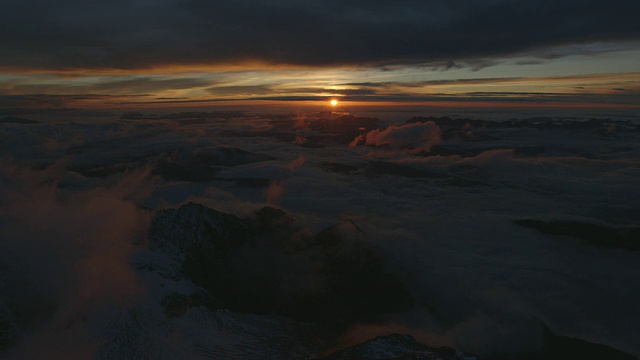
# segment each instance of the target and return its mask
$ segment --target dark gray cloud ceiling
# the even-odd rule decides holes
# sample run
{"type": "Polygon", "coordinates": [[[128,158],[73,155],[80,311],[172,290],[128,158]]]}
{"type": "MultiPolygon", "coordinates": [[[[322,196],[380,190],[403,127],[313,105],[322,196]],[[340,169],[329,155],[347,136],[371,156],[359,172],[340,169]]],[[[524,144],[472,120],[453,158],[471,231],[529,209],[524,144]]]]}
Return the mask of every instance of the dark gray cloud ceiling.
{"type": "Polygon", "coordinates": [[[23,0],[3,3],[0,13],[0,66],[19,68],[138,68],[178,64],[228,64],[256,60],[268,63],[320,66],[339,65],[377,65],[463,61],[506,56],[523,51],[533,51],[559,45],[602,41],[635,40],[640,39],[640,22],[636,21],[640,10],[640,0],[554,0],[519,1],[497,0],[407,0],[385,1],[340,0],[306,1],[281,0],[269,1],[234,0],[131,0],[94,1],[80,0],[23,0]]]}

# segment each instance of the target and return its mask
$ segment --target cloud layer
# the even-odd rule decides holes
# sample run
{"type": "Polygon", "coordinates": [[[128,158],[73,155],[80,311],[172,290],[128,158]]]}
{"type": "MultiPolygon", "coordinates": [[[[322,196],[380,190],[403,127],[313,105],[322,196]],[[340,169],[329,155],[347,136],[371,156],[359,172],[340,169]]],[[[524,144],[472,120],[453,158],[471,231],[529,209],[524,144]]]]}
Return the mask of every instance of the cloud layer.
{"type": "MultiPolygon", "coordinates": [[[[568,237],[557,237],[517,225],[519,219],[593,224],[622,230],[640,228],[638,121],[534,118],[523,121],[491,121],[462,118],[413,118],[406,122],[327,114],[260,115],[235,112],[190,112],[162,117],[142,114],[81,119],[62,115],[54,121],[9,118],[0,123],[0,229],[5,236],[0,243],[0,300],[23,321],[16,304],[26,297],[40,301],[28,304],[36,329],[20,324],[25,334],[13,354],[38,356],[42,350],[68,358],[90,357],[99,348],[98,337],[120,350],[123,343],[157,349],[188,347],[224,341],[227,331],[211,324],[204,308],[191,309],[180,320],[166,320],[157,302],[171,286],[188,294],[196,285],[150,273],[147,261],[164,271],[163,262],[153,262],[139,245],[153,211],[193,201],[245,218],[266,204],[280,207],[301,226],[301,235],[313,233],[344,220],[357,225],[365,241],[382,256],[385,264],[406,284],[417,306],[404,314],[382,314],[375,324],[356,324],[348,336],[410,332],[424,342],[483,354],[528,351],[540,343],[540,321],[556,334],[609,345],[638,355],[639,279],[638,252],[613,247],[600,247],[568,237]],[[348,144],[358,133],[375,148],[348,144]],[[200,175],[176,177],[177,173],[200,175]],[[76,356],[65,351],[85,352],[76,356]]],[[[268,272],[276,265],[301,259],[265,240],[262,253],[247,252],[248,259],[264,258],[261,276],[275,276],[274,283],[310,285],[302,273],[268,272]]],[[[235,317],[231,312],[219,312],[215,317],[235,317]]],[[[246,261],[247,269],[260,263],[246,261]]]]}
{"type": "Polygon", "coordinates": [[[640,11],[640,3],[630,0],[599,1],[595,0],[527,1],[494,0],[486,1],[433,0],[371,1],[309,1],[302,3],[290,0],[258,2],[248,0],[211,2],[192,0],[86,2],[79,0],[48,1],[28,0],[6,4],[0,16],[0,23],[4,31],[0,32],[0,66],[15,68],[120,68],[124,69],[196,64],[229,64],[241,62],[306,65],[340,65],[428,63],[449,66],[460,61],[478,64],[483,59],[564,44],[639,39],[640,29],[635,15],[640,11]]]}

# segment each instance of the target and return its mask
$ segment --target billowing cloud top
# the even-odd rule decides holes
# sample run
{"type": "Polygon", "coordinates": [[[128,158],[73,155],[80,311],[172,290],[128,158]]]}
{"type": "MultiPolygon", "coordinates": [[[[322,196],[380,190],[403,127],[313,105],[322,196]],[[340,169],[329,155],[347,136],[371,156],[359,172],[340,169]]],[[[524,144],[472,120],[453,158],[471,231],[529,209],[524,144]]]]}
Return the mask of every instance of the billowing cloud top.
{"type": "Polygon", "coordinates": [[[275,0],[271,1],[137,0],[90,1],[80,0],[25,0],[4,3],[0,15],[0,66],[7,68],[45,68],[49,69],[98,68],[118,68],[127,69],[182,65],[214,65],[257,62],[269,64],[310,65],[373,65],[472,61],[564,44],[640,39],[640,24],[637,20],[640,4],[637,0],[557,0],[523,1],[501,0],[408,0],[386,1],[337,0],[313,1],[275,0]]]}

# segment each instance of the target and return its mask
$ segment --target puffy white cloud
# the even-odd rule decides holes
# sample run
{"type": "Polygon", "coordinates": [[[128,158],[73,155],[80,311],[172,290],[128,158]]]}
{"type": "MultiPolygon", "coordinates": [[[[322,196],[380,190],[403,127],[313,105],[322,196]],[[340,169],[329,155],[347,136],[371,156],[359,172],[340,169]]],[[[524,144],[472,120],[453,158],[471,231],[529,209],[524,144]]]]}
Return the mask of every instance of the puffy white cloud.
{"type": "Polygon", "coordinates": [[[383,130],[377,129],[371,131],[365,135],[356,138],[351,144],[352,147],[357,145],[364,140],[364,145],[379,147],[388,147],[394,149],[407,151],[413,153],[429,152],[433,146],[440,144],[442,141],[442,133],[440,127],[433,122],[419,123],[408,124],[400,126],[392,125],[383,130]]]}

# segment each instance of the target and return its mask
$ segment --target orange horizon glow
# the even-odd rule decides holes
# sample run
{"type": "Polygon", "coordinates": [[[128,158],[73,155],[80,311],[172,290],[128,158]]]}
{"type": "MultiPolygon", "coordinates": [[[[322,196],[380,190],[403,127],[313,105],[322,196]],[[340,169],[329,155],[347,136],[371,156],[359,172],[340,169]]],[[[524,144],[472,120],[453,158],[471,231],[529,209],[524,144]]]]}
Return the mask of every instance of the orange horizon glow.
{"type": "MultiPolygon", "coordinates": [[[[640,109],[640,105],[634,104],[594,103],[560,102],[521,102],[499,101],[409,101],[404,102],[394,101],[354,101],[342,100],[333,105],[333,100],[329,103],[333,108],[339,104],[346,111],[351,109],[402,108],[449,108],[468,109],[473,108],[486,109],[490,108],[505,109],[542,109],[546,108],[555,109],[640,109]]],[[[205,101],[173,102],[128,102],[107,104],[90,101],[83,102],[79,101],[68,104],[95,110],[113,110],[120,109],[124,110],[143,109],[198,108],[227,107],[239,107],[243,106],[277,108],[309,108],[314,107],[318,109],[326,108],[328,100],[301,100],[297,101],[277,100],[215,100],[205,101]]]]}

